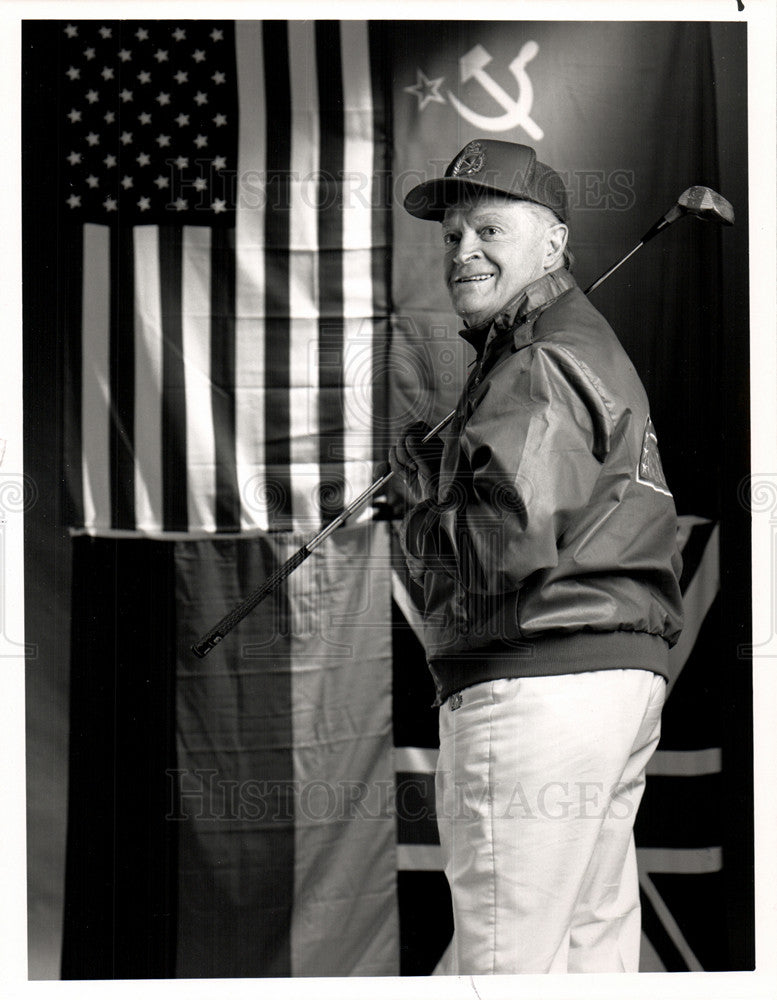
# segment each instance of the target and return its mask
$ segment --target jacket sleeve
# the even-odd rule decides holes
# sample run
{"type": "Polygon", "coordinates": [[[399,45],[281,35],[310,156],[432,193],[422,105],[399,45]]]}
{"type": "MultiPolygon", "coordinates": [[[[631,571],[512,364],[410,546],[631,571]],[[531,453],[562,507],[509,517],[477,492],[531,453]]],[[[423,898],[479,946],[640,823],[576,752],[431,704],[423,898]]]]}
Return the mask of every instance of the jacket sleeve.
{"type": "Polygon", "coordinates": [[[557,565],[557,543],[574,513],[589,503],[610,446],[613,429],[605,392],[593,373],[562,346],[536,346],[529,365],[515,365],[516,356],[499,366],[457,439],[448,444],[452,452],[460,451],[454,475],[442,475],[437,501],[424,501],[408,513],[401,536],[410,572],[418,579],[427,571],[447,573],[473,593],[498,594],[518,590],[525,579],[538,570],[557,565]]]}

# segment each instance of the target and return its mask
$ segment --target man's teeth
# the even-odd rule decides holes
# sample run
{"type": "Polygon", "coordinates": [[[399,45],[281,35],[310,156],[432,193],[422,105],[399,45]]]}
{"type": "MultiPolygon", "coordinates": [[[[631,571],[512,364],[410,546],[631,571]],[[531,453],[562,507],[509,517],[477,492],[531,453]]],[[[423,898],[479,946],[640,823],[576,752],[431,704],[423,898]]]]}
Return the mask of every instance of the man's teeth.
{"type": "Polygon", "coordinates": [[[477,275],[465,277],[461,277],[456,280],[460,283],[475,281],[481,281],[490,279],[493,275],[488,274],[486,275],[477,275]]]}

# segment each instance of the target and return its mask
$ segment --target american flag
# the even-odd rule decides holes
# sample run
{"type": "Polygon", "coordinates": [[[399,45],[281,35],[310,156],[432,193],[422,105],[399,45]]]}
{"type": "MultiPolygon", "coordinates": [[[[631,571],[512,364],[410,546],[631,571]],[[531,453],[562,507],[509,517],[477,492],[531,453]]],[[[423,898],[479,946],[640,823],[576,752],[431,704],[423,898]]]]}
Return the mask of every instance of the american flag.
{"type": "Polygon", "coordinates": [[[94,22],[62,23],[60,58],[62,94],[59,118],[62,241],[70,378],[67,443],[72,524],[91,533],[190,533],[310,528],[326,522],[374,479],[374,460],[386,451],[375,430],[382,405],[381,356],[387,321],[387,209],[373,178],[385,175],[386,144],[382,89],[365,22],[94,22]]]}

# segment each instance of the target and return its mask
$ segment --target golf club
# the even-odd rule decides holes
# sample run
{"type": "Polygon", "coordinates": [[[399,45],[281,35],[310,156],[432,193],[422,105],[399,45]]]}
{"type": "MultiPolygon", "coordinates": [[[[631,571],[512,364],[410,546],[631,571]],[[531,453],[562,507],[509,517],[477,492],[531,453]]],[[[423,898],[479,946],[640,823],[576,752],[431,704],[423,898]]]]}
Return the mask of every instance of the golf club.
{"type": "Polygon", "coordinates": [[[734,211],[730,203],[713,189],[702,186],[691,186],[681,194],[674,205],[647,231],[633,248],[599,277],[585,290],[585,294],[589,294],[595,290],[637,251],[660,232],[683,216],[688,215],[707,221],[714,221],[720,224],[734,225],[734,211]]]}
{"type": "MultiPolygon", "coordinates": [[[[282,582],[300,565],[339,527],[369,499],[378,493],[393,476],[393,472],[389,471],[374,482],[358,496],[335,518],[300,548],[261,585],[191,646],[191,651],[201,659],[213,648],[248,614],[260,603],[276,591],[282,582]]],[[[637,245],[592,283],[584,292],[587,296],[596,289],[643,246],[660,232],[685,215],[730,226],[734,223],[734,212],[730,203],[714,190],[703,186],[692,186],[681,194],[674,205],[645,233],[637,245]]],[[[452,411],[427,433],[420,443],[426,443],[447,426],[456,414],[452,411]]]]}

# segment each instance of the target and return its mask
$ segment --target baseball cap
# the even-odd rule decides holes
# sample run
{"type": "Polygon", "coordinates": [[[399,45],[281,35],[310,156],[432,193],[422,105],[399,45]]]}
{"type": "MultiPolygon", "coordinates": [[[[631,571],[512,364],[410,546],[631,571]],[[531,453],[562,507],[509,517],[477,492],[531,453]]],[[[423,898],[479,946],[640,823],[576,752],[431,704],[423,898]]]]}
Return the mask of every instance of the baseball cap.
{"type": "Polygon", "coordinates": [[[476,139],[468,143],[449,164],[443,177],[423,182],[412,189],[404,200],[404,208],[412,215],[423,220],[442,221],[446,208],[486,192],[492,192],[542,205],[552,210],[562,222],[566,222],[568,213],[567,193],[562,178],[549,166],[537,160],[536,151],[530,146],[500,140],[476,139]]]}

